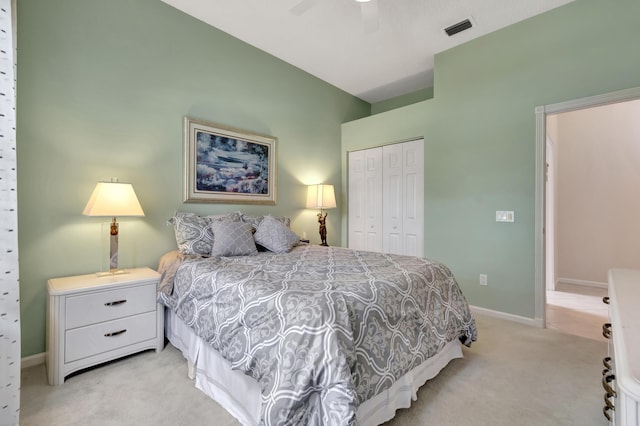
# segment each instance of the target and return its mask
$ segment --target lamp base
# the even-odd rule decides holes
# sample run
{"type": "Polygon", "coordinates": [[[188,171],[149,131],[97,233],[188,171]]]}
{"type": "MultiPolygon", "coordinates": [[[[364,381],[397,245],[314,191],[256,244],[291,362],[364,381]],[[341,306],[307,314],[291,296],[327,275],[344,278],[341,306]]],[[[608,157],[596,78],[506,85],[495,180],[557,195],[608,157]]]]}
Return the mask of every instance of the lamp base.
{"type": "Polygon", "coordinates": [[[321,239],[321,246],[328,246],[327,242],[327,238],[326,222],[327,212],[321,209],[320,213],[317,214],[319,225],[319,232],[321,239]]]}

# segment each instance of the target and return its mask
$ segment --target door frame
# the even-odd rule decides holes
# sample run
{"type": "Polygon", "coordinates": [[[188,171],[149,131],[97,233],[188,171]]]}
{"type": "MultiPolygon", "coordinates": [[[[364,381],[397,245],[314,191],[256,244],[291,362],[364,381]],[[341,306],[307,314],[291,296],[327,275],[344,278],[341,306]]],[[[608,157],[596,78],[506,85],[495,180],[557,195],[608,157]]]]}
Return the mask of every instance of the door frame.
{"type": "Polygon", "coordinates": [[[545,178],[546,152],[546,117],[550,115],[621,102],[640,99],[640,87],[628,89],[552,104],[535,107],[536,124],[535,147],[535,256],[534,264],[535,300],[535,324],[541,327],[546,327],[545,311],[546,307],[546,288],[545,283],[546,279],[545,258],[545,237],[544,233],[545,221],[545,178]]]}

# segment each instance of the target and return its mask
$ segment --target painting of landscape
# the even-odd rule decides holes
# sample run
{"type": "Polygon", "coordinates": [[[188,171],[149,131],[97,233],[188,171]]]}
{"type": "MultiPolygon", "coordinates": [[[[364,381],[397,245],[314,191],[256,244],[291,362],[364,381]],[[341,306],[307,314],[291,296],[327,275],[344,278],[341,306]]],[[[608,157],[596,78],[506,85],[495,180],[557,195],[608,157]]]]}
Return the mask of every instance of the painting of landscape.
{"type": "Polygon", "coordinates": [[[184,202],[216,202],[231,203],[276,204],[276,138],[269,136],[253,134],[239,130],[222,126],[206,121],[185,117],[184,126],[185,133],[184,156],[184,202]]]}
{"type": "Polygon", "coordinates": [[[269,155],[269,149],[267,145],[240,140],[204,132],[196,132],[197,146],[196,187],[197,191],[208,191],[228,193],[261,194],[267,194],[269,187],[268,183],[269,169],[268,159],[269,155]]]}

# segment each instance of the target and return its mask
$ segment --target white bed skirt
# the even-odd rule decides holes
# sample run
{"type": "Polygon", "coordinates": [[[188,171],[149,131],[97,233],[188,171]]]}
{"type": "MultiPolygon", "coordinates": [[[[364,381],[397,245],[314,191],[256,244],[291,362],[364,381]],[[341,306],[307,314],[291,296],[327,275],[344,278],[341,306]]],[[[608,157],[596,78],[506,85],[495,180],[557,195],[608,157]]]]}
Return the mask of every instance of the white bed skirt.
{"type": "MultiPolygon", "coordinates": [[[[260,414],[260,392],[258,382],[238,370],[232,370],[230,363],[223,358],[210,346],[200,338],[179,318],[168,309],[165,309],[165,334],[172,345],[179,349],[187,360],[189,368],[189,377],[195,380],[196,387],[216,401],[241,423],[246,426],[255,426],[259,424],[260,414]]],[[[412,400],[417,400],[417,390],[428,380],[434,377],[453,359],[463,357],[461,345],[457,339],[448,344],[436,355],[409,372],[402,377],[388,389],[361,404],[356,413],[359,426],[372,426],[381,424],[393,418],[397,409],[410,407],[412,400]]]]}

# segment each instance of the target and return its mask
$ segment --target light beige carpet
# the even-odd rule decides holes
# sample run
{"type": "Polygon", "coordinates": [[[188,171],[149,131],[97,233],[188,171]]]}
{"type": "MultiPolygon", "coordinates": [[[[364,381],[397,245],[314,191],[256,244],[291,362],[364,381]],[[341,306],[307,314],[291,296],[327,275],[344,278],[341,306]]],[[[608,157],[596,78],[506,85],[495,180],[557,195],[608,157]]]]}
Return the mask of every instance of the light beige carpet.
{"type": "MultiPolygon", "coordinates": [[[[606,343],[524,325],[476,314],[479,330],[479,340],[464,350],[465,358],[452,361],[438,376],[424,385],[418,393],[418,398],[409,409],[400,410],[388,426],[413,425],[507,426],[518,425],[603,425],[607,424],[602,414],[603,390],[600,384],[603,358],[607,351],[606,343]]],[[[95,368],[70,378],[60,387],[47,386],[45,368],[41,365],[23,370],[21,393],[21,425],[212,425],[221,426],[238,424],[229,414],[199,391],[187,377],[186,363],[179,351],[168,344],[162,353],[147,352],[95,368]]]]}

